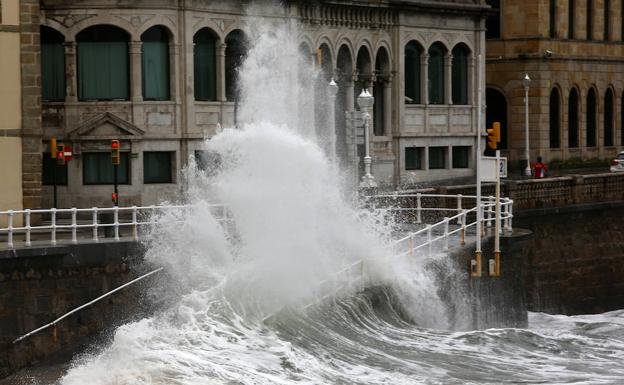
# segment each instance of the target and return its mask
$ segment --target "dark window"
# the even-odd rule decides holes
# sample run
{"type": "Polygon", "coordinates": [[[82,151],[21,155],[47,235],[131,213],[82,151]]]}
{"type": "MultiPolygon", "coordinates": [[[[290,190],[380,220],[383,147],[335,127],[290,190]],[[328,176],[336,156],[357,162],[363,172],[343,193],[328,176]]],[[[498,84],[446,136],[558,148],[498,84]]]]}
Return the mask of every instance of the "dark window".
{"type": "Polygon", "coordinates": [[[429,169],[446,169],[446,157],[447,147],[429,147],[429,169]]]}
{"type": "Polygon", "coordinates": [[[551,92],[550,98],[549,113],[549,140],[550,148],[560,148],[560,96],[559,92],[557,88],[553,88],[551,92]]]}
{"type": "Polygon", "coordinates": [[[557,0],[550,0],[550,16],[549,23],[550,21],[549,30],[549,35],[551,38],[555,38],[557,33],[556,34],[557,22],[557,3],[556,5],[557,0]]]}
{"type": "Polygon", "coordinates": [[[405,147],[405,170],[417,170],[422,169],[422,165],[423,149],[422,147],[405,147]]]}
{"type": "Polygon", "coordinates": [[[486,127],[492,127],[494,122],[499,122],[501,126],[501,140],[498,147],[500,149],[507,149],[507,107],[507,103],[505,95],[496,89],[490,88],[486,88],[486,127]]]}
{"type": "Polygon", "coordinates": [[[613,94],[612,89],[608,88],[605,94],[604,105],[604,146],[613,146],[613,127],[614,117],[613,94]]]}
{"type": "Polygon", "coordinates": [[[578,95],[577,91],[574,87],[570,92],[568,103],[568,148],[575,148],[579,146],[578,134],[579,130],[578,115],[578,95]]]}
{"type": "Polygon", "coordinates": [[[568,39],[574,39],[575,37],[575,23],[576,13],[575,4],[575,0],[569,0],[568,3],[568,39]]]}
{"type": "Polygon", "coordinates": [[[46,26],[42,26],[40,30],[41,48],[41,75],[42,101],[63,101],[65,97],[65,67],[64,38],[62,34],[55,30],[46,26]]]}
{"type": "Polygon", "coordinates": [[[604,0],[604,40],[610,40],[610,1],[608,0],[604,0]]]}
{"type": "MultiPolygon", "coordinates": [[[[82,153],[83,163],[83,184],[87,185],[110,184],[114,184],[114,168],[111,159],[110,153],[106,152],[95,152],[91,153],[82,153]]],[[[118,184],[129,184],[129,159],[128,152],[120,152],[120,164],[118,167],[118,184]]]]}
{"type": "Polygon", "coordinates": [[[587,0],[586,18],[587,40],[592,40],[593,38],[593,0],[587,0]]]}
{"type": "Polygon", "coordinates": [[[469,50],[463,45],[458,45],[453,49],[452,54],[453,57],[452,62],[452,98],[453,104],[465,105],[468,104],[468,60],[469,50]]]}
{"type": "Polygon", "coordinates": [[[408,103],[421,104],[421,50],[419,46],[416,42],[412,41],[405,46],[405,102],[408,103]]]}
{"type": "Polygon", "coordinates": [[[169,75],[169,39],[167,30],[163,27],[159,26],[154,26],[143,33],[141,37],[142,45],[142,84],[143,98],[146,100],[168,100],[170,96],[169,89],[170,84],[169,75]]]}
{"type": "Polygon", "coordinates": [[[587,100],[587,106],[586,117],[587,121],[586,124],[586,147],[592,147],[596,146],[596,98],[595,91],[591,88],[588,93],[587,100]]]}
{"type": "Polygon", "coordinates": [[[235,30],[228,34],[225,40],[226,47],[225,54],[225,62],[226,99],[229,101],[233,101],[238,100],[239,89],[238,78],[238,74],[239,68],[243,62],[246,55],[247,47],[247,40],[243,32],[239,30],[235,30]]]}
{"type": "Polygon", "coordinates": [[[621,134],[620,132],[621,140],[621,145],[624,146],[624,93],[622,94],[621,103],[621,127],[621,134]]]}
{"type": "Polygon", "coordinates": [[[195,34],[193,39],[194,47],[194,92],[195,100],[204,101],[212,101],[216,100],[216,38],[213,32],[207,28],[203,28],[195,34]]]}
{"type": "Polygon", "coordinates": [[[444,89],[445,85],[444,72],[444,61],[445,51],[443,46],[439,43],[434,43],[429,49],[428,78],[429,104],[445,104],[444,95],[445,97],[444,89]]]}
{"type": "Polygon", "coordinates": [[[471,146],[452,146],[452,164],[453,168],[468,168],[469,166],[470,152],[471,146]]]}
{"type": "Polygon", "coordinates": [[[155,183],[172,183],[173,179],[172,164],[173,152],[144,152],[143,155],[144,177],[144,184],[155,183]]]}
{"type": "Polygon", "coordinates": [[[42,162],[42,185],[67,185],[68,183],[67,169],[67,165],[58,165],[57,160],[51,158],[50,153],[43,153],[42,162]]]}
{"type": "Polygon", "coordinates": [[[127,100],[129,96],[128,47],[129,35],[118,27],[101,25],[87,28],[77,35],[78,94],[79,100],[127,100]]]}
{"type": "Polygon", "coordinates": [[[491,39],[501,38],[500,12],[500,0],[486,0],[486,3],[491,6],[491,9],[487,16],[486,23],[486,38],[491,39]]]}
{"type": "Polygon", "coordinates": [[[388,133],[391,127],[385,127],[386,114],[391,112],[385,110],[386,99],[385,101],[386,91],[385,93],[386,81],[390,74],[388,51],[383,47],[380,47],[377,53],[375,63],[375,73],[377,74],[373,89],[374,103],[374,122],[373,131],[375,136],[380,136],[388,133]]]}

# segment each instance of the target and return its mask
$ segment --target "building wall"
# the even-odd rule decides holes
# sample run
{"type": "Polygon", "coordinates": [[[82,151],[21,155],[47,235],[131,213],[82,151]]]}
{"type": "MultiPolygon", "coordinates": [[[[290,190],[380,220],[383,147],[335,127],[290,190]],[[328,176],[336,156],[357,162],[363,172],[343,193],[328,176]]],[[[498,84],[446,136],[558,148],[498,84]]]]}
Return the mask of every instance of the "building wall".
{"type": "MultiPolygon", "coordinates": [[[[59,187],[59,206],[103,205],[110,201],[111,186],[83,186],[81,153],[87,148],[97,151],[107,151],[111,140],[121,135],[126,150],[131,154],[132,184],[120,187],[121,204],[152,204],[178,191],[175,183],[148,185],[142,183],[142,152],[164,149],[175,152],[176,172],[200,146],[203,138],[214,135],[218,125],[234,126],[235,102],[226,99],[224,79],[225,38],[234,30],[249,32],[251,16],[246,13],[243,2],[206,1],[189,3],[183,8],[155,1],[139,1],[120,6],[118,2],[93,0],[79,3],[49,0],[42,3],[43,25],[53,28],[64,36],[67,93],[64,101],[44,103],[42,113],[44,136],[43,145],[52,137],[73,145],[75,157],[68,166],[69,185],[59,187]],[[129,33],[130,95],[128,101],[79,101],[77,95],[76,35],[86,28],[100,24],[116,25],[129,33]],[[154,25],[164,25],[169,32],[171,100],[157,102],[143,100],[141,92],[141,34],[154,25]],[[202,27],[208,27],[217,36],[217,101],[194,101],[193,36],[202,27]],[[107,113],[115,116],[91,128],[90,122],[107,113]],[[118,132],[103,130],[105,123],[118,128],[118,132]]],[[[260,7],[252,12],[276,23],[297,23],[301,28],[300,41],[314,59],[318,48],[329,49],[328,76],[335,77],[341,92],[351,96],[363,84],[372,91],[375,86],[384,88],[384,105],[388,113],[383,125],[383,134],[372,136],[373,173],[380,182],[391,185],[406,182],[414,183],[474,174],[473,159],[467,169],[452,169],[449,155],[446,169],[405,171],[404,146],[448,146],[457,141],[473,147],[476,130],[476,56],[483,52],[482,35],[483,7],[480,2],[468,1],[461,7],[448,3],[441,7],[400,5],[391,1],[379,6],[357,3],[347,5],[332,1],[316,2],[288,1],[282,12],[268,12],[260,7]],[[465,44],[470,50],[469,82],[470,93],[468,105],[453,106],[449,94],[445,103],[437,105],[422,104],[404,105],[404,47],[409,40],[415,40],[426,50],[435,42],[441,43],[449,53],[458,44],[465,44]],[[388,52],[388,64],[376,70],[380,50],[388,52]],[[356,59],[362,49],[370,59],[364,66],[356,59]],[[348,51],[348,60],[338,58],[341,47],[348,51]]],[[[341,119],[348,111],[358,108],[354,97],[335,113],[341,119]]],[[[452,56],[447,53],[445,61],[446,90],[450,92],[450,72],[452,56]]],[[[346,164],[356,169],[355,154],[363,151],[354,147],[346,164]]],[[[51,187],[44,186],[44,207],[51,204],[51,187]]],[[[353,132],[337,132],[341,140],[353,139],[353,132]]],[[[322,100],[328,98],[322,91],[316,91],[316,98],[322,100]]]]}
{"type": "Polygon", "coordinates": [[[506,152],[512,161],[525,161],[525,115],[523,77],[526,72],[532,79],[529,90],[529,122],[530,156],[533,162],[539,154],[547,161],[580,158],[585,160],[595,158],[605,159],[615,156],[622,148],[622,98],[624,90],[624,51],[622,29],[621,0],[612,0],[609,15],[609,37],[604,36],[604,0],[594,0],[592,38],[587,40],[587,10],[585,1],[575,1],[574,36],[569,36],[568,13],[568,1],[556,1],[554,31],[550,30],[550,1],[543,0],[526,2],[509,0],[501,3],[501,38],[487,39],[487,87],[501,91],[506,98],[509,142],[506,152]],[[579,94],[578,115],[578,147],[569,147],[568,106],[570,92],[574,87],[579,94]],[[590,89],[594,89],[597,97],[596,116],[596,146],[587,146],[587,96],[590,89]],[[559,111],[552,112],[559,117],[559,125],[552,131],[559,131],[559,146],[550,146],[550,95],[555,88],[560,91],[559,111]],[[605,145],[605,92],[610,88],[614,94],[613,145],[605,145]]]}
{"type": "MultiPolygon", "coordinates": [[[[2,180],[2,192],[0,196],[0,210],[17,209],[22,209],[22,183],[21,150],[22,142],[20,137],[22,120],[21,107],[20,58],[19,9],[19,0],[2,0],[1,4],[0,21],[0,77],[0,162],[0,180],[2,180]]],[[[0,227],[5,226],[0,221],[0,227]]]]}

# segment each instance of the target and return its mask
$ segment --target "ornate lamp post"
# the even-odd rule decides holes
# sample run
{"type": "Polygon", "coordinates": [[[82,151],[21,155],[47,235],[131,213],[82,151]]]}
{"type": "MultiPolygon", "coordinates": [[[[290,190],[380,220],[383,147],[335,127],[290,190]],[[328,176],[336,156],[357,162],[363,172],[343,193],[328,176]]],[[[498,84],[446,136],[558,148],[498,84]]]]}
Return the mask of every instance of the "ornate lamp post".
{"type": "Polygon", "coordinates": [[[338,90],[338,86],[332,77],[330,82],[327,87],[327,91],[329,96],[329,120],[328,124],[329,132],[328,132],[330,144],[328,145],[330,146],[329,153],[331,160],[335,162],[336,160],[337,149],[336,148],[336,130],[335,109],[335,105],[336,97],[338,90]]]}
{"type": "Polygon", "coordinates": [[[530,159],[529,138],[529,102],[528,104],[529,98],[529,88],[531,81],[530,77],[526,72],[522,82],[525,90],[525,100],[524,98],[525,104],[525,152],[526,160],[527,164],[525,170],[525,175],[530,177],[531,173],[530,159]]]}
{"type": "Polygon", "coordinates": [[[364,113],[364,136],[365,145],[364,168],[364,175],[360,184],[360,188],[371,188],[378,187],[371,172],[371,168],[372,160],[370,156],[369,129],[370,114],[369,111],[374,103],[374,97],[369,93],[367,89],[364,89],[358,97],[357,100],[359,106],[364,113]]]}

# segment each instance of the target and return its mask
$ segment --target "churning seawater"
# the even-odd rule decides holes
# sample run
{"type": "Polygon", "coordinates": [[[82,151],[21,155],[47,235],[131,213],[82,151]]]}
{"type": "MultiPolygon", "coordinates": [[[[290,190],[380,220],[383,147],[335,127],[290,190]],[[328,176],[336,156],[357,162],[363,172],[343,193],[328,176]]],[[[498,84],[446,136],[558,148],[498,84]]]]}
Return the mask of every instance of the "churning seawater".
{"type": "Polygon", "coordinates": [[[251,23],[249,52],[240,72],[241,102],[238,129],[226,129],[205,142],[205,149],[218,166],[206,171],[190,165],[184,176],[185,191],[180,200],[193,208],[163,214],[148,236],[146,261],[167,269],[150,293],[161,300],[161,308],[148,318],[119,327],[108,345],[74,360],[60,385],[235,384],[492,384],[515,383],[577,384],[624,384],[624,311],[592,316],[572,317],[530,314],[530,328],[467,331],[461,321],[462,303],[455,304],[455,321],[449,321],[446,304],[437,296],[439,287],[424,267],[424,259],[407,260],[394,257],[387,249],[392,227],[359,210],[342,182],[348,180],[328,157],[328,132],[312,127],[309,112],[314,110],[313,92],[307,91],[322,79],[298,56],[298,33],[290,23],[274,19],[269,23],[251,23]],[[321,281],[346,285],[339,295],[304,310],[302,306],[316,298],[321,281]],[[364,261],[364,281],[350,286],[347,277],[335,272],[360,260],[364,261]],[[227,224],[217,221],[208,202],[227,202],[231,218],[227,224]]]}

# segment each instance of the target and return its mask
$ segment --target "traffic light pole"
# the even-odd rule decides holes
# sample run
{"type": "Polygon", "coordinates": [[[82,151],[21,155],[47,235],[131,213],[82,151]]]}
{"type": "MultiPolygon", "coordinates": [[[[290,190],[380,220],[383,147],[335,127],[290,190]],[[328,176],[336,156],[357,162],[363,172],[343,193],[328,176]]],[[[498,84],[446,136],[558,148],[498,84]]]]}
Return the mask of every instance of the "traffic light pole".
{"type": "Polygon", "coordinates": [[[114,193],[115,195],[114,206],[118,206],[119,201],[118,188],[118,165],[116,164],[114,164],[114,193]]]}
{"type": "Polygon", "coordinates": [[[53,206],[54,208],[58,208],[57,203],[57,169],[58,165],[56,159],[53,159],[53,171],[52,175],[53,191],[53,206]]]}

